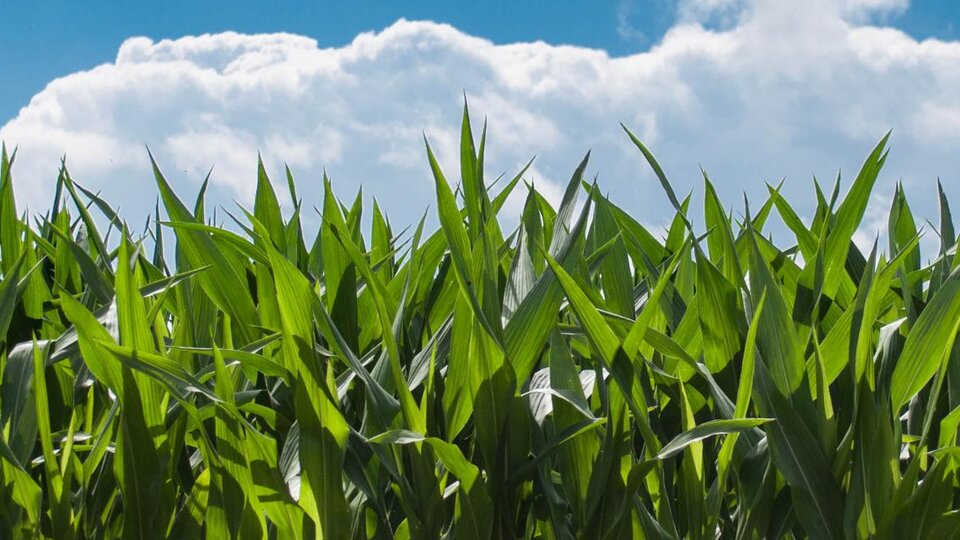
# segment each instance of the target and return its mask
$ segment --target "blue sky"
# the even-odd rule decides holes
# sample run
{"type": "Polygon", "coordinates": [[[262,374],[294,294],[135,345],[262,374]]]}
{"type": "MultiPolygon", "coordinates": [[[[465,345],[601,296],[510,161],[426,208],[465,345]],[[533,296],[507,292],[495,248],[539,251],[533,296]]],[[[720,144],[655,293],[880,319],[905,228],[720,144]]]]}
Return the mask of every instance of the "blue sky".
{"type": "Polygon", "coordinates": [[[918,215],[936,220],[935,182],[940,176],[956,207],[960,202],[960,55],[960,9],[955,2],[911,0],[620,0],[606,4],[571,0],[505,3],[460,1],[296,3],[200,2],[98,2],[93,10],[77,2],[17,2],[5,4],[0,22],[0,49],[6,53],[0,96],[0,140],[19,147],[15,183],[19,204],[38,211],[48,206],[59,158],[65,154],[73,177],[121,207],[132,223],[141,223],[156,199],[144,147],[149,146],[177,189],[190,196],[212,165],[211,199],[222,206],[251,203],[258,150],[276,179],[286,162],[302,180],[301,194],[310,204],[319,200],[318,180],[326,169],[343,199],[362,187],[401,225],[416,219],[434,197],[421,139],[426,133],[453,181],[460,109],[465,92],[475,116],[490,118],[489,174],[515,173],[531,156],[538,156],[526,177],[549,197],[557,198],[580,156],[592,148],[591,169],[614,199],[653,228],[662,228],[670,216],[657,183],[619,128],[623,121],[653,149],[679,192],[702,198],[701,165],[708,171],[724,200],[737,207],[744,191],[755,201],[767,196],[767,185],[785,179],[784,191],[802,217],[810,218],[814,205],[812,178],[851,178],[880,136],[892,129],[891,152],[857,241],[865,243],[882,231],[895,184],[902,180],[918,215]]]}

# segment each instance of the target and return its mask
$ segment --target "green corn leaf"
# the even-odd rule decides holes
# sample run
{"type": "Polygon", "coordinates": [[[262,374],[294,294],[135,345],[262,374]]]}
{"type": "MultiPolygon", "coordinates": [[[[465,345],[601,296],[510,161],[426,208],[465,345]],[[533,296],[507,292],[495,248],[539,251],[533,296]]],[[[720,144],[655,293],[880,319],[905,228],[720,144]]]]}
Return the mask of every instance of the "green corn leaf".
{"type": "Polygon", "coordinates": [[[324,177],[324,209],[320,235],[323,261],[323,272],[326,289],[326,302],[337,326],[352,350],[359,351],[359,340],[356,269],[333,232],[334,227],[344,231],[348,230],[347,224],[334,194],[329,179],[324,177]]]}
{"type": "MultiPolygon", "coordinates": [[[[215,437],[220,464],[215,465],[209,504],[222,506],[230,536],[236,538],[255,538],[262,537],[266,531],[259,500],[254,492],[251,472],[244,450],[245,435],[239,422],[222,407],[218,407],[216,416],[215,437]]],[[[234,388],[233,377],[226,367],[218,348],[214,348],[213,353],[216,371],[216,393],[226,406],[234,406],[234,388]]]]}
{"type": "Polygon", "coordinates": [[[492,502],[484,485],[481,481],[479,469],[465,458],[459,448],[442,440],[406,431],[390,431],[370,440],[374,443],[403,445],[423,442],[430,446],[443,466],[458,478],[460,483],[457,489],[457,512],[455,520],[456,538],[479,539],[489,538],[491,531],[492,502]]]}
{"type": "Polygon", "coordinates": [[[33,361],[33,342],[19,344],[11,349],[9,353],[4,353],[5,358],[2,385],[0,389],[0,420],[9,449],[18,464],[28,462],[35,445],[38,434],[37,409],[34,400],[35,375],[33,361]]]}
{"type": "Polygon", "coordinates": [[[698,312],[700,327],[704,341],[704,355],[708,369],[715,374],[722,371],[741,349],[741,333],[744,317],[738,306],[737,293],[735,288],[710,261],[697,250],[697,270],[698,312]]]}
{"type": "Polygon", "coordinates": [[[666,459],[675,455],[691,444],[716,435],[740,432],[751,429],[775,420],[771,418],[740,418],[736,419],[713,420],[698,425],[677,436],[661,448],[657,459],[666,459]]]}
{"type": "Polygon", "coordinates": [[[263,225],[269,234],[269,238],[276,249],[283,253],[286,253],[286,236],[279,203],[275,192],[264,167],[262,158],[258,155],[258,177],[254,208],[254,214],[259,222],[263,225]]]}
{"type": "Polygon", "coordinates": [[[0,268],[5,276],[9,275],[12,268],[21,257],[21,225],[18,220],[11,168],[16,154],[9,158],[4,144],[0,156],[0,268]]]}
{"type": "MultiPolygon", "coordinates": [[[[533,287],[516,309],[505,330],[506,351],[517,377],[518,384],[523,384],[534,370],[543,348],[555,323],[554,316],[563,298],[563,291],[553,272],[544,271],[537,280],[533,287]]],[[[550,248],[551,255],[567,268],[571,268],[581,256],[583,238],[590,207],[590,201],[588,201],[576,222],[562,240],[557,240],[561,226],[557,225],[550,248]]],[[[568,186],[561,209],[564,214],[572,213],[575,200],[575,193],[587,164],[587,156],[580,164],[574,173],[568,186]]],[[[542,249],[542,244],[534,244],[538,250],[542,249]]],[[[538,252],[538,257],[542,259],[543,255],[538,252]]],[[[562,223],[559,218],[555,223],[562,223]]]]}
{"type": "MultiPolygon", "coordinates": [[[[576,425],[582,420],[581,415],[586,416],[588,420],[593,420],[591,411],[587,405],[580,376],[577,372],[569,350],[558,332],[553,332],[550,341],[550,387],[556,392],[564,391],[570,394],[570,399],[562,399],[557,395],[553,395],[554,424],[558,431],[576,425]]],[[[580,523],[586,523],[587,499],[591,473],[595,461],[600,451],[600,439],[591,433],[583,433],[560,448],[560,468],[565,490],[580,523]]]]}
{"type": "Polygon", "coordinates": [[[65,481],[54,454],[48,394],[44,373],[45,369],[44,354],[35,339],[32,348],[34,378],[34,392],[37,430],[40,440],[47,482],[47,491],[50,498],[52,529],[57,538],[73,538],[74,532],[72,527],[73,515],[69,497],[70,493],[70,483],[65,481]]]}
{"type": "Polygon", "coordinates": [[[948,198],[939,185],[939,245],[929,254],[904,183],[893,187],[884,245],[868,253],[855,244],[886,157],[887,136],[871,152],[845,195],[839,174],[829,187],[814,178],[812,206],[786,197],[785,180],[770,186],[757,214],[731,212],[705,171],[702,223],[691,219],[692,196],[678,191],[648,148],[624,127],[674,210],[663,234],[607,196],[597,180],[585,178],[590,153],[578,163],[558,203],[530,179],[519,216],[510,207],[530,162],[514,175],[486,180],[487,124],[475,134],[465,102],[460,126],[458,183],[448,183],[429,144],[426,155],[436,188],[436,208],[413,227],[395,227],[376,198],[365,214],[363,189],[342,203],[325,175],[317,217],[309,218],[290,169],[285,169],[291,211],[280,201],[260,159],[251,209],[227,210],[206,199],[212,176],[208,173],[189,209],[152,162],[159,198],[141,233],[103,194],[74,182],[62,159],[47,211],[18,215],[9,155],[0,160],[0,538],[550,538],[957,538],[960,422],[960,255],[948,198]]]}
{"type": "Polygon", "coordinates": [[[946,362],[960,326],[960,272],[955,270],[947,279],[918,318],[915,325],[910,331],[900,359],[894,368],[890,387],[892,405],[895,411],[899,409],[928,383],[944,362],[946,362]]]}
{"type": "Polygon", "coordinates": [[[881,140],[864,162],[850,190],[837,210],[827,241],[824,258],[824,294],[831,297],[844,281],[842,278],[845,271],[845,265],[852,238],[863,217],[876,180],[886,158],[886,144],[889,137],[889,132],[881,140]]]}
{"type": "Polygon", "coordinates": [[[435,180],[439,216],[442,230],[446,237],[458,282],[471,304],[481,325],[499,343],[502,331],[498,329],[500,321],[489,321],[478,299],[477,290],[474,280],[476,273],[476,262],[473,257],[469,239],[456,203],[454,195],[442,172],[428,143],[426,143],[428,157],[435,180]]]}
{"type": "Polygon", "coordinates": [[[18,299],[18,288],[20,272],[24,261],[24,257],[20,256],[10,268],[4,272],[4,277],[0,284],[0,343],[7,345],[7,333],[13,318],[18,299]]]}
{"type": "Polygon", "coordinates": [[[750,262],[750,292],[756,305],[761,296],[765,296],[765,316],[759,327],[757,343],[761,353],[760,357],[767,363],[772,378],[779,392],[789,398],[797,391],[804,377],[805,365],[795,329],[785,300],[781,288],[772,275],[768,266],[759,250],[758,244],[755,240],[750,262]]]}
{"type": "MultiPolygon", "coordinates": [[[[212,271],[203,273],[198,276],[198,283],[218,307],[230,315],[236,326],[237,337],[244,342],[252,341],[252,327],[259,323],[256,311],[241,273],[242,267],[235,259],[225,254],[209,236],[198,230],[177,228],[178,249],[193,268],[210,267],[212,271]]],[[[174,222],[197,223],[193,216],[176,196],[154,162],[154,174],[162,195],[167,212],[174,222]]]]}
{"type": "Polygon", "coordinates": [[[828,462],[815,438],[800,415],[781,394],[763,361],[756,364],[756,385],[755,394],[760,415],[777,419],[767,425],[766,432],[773,456],[773,461],[791,486],[792,499],[798,519],[811,536],[830,538],[842,536],[842,509],[840,489],[831,472],[828,462]]]}
{"type": "Polygon", "coordinates": [[[645,442],[649,445],[648,452],[659,452],[660,445],[649,426],[646,408],[646,399],[643,393],[635,367],[630,361],[619,340],[570,275],[550,256],[546,255],[550,267],[557,277],[592,345],[599,353],[602,362],[611,373],[625,396],[645,442]]]}

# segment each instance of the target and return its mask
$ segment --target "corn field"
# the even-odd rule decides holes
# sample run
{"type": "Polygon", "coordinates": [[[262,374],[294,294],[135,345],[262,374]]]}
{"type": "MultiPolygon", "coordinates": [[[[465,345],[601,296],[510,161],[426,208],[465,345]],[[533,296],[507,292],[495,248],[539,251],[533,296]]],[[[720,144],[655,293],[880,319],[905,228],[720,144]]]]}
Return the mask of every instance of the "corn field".
{"type": "Polygon", "coordinates": [[[397,232],[375,203],[365,216],[361,197],[345,205],[325,177],[319,232],[308,239],[300,223],[305,207],[287,170],[284,211],[261,162],[253,209],[217,209],[230,225],[211,220],[202,189],[190,202],[173,192],[155,161],[152,166],[161,203],[146,228],[136,234],[101,195],[83,188],[62,166],[51,207],[41,215],[20,214],[14,198],[14,157],[4,149],[0,187],[0,472],[0,538],[476,538],[960,538],[960,347],[960,261],[948,201],[940,190],[939,252],[921,259],[918,226],[901,188],[893,196],[885,244],[864,252],[853,242],[886,156],[886,137],[873,149],[849,187],[815,185],[816,213],[807,224],[773,185],[761,205],[724,206],[704,172],[703,216],[689,214],[690,198],[679,199],[650,151],[625,128],[637,151],[637,165],[651,167],[676,215],[664,236],[652,232],[583,178],[589,155],[576,168],[557,208],[519,174],[489,185],[484,175],[485,126],[477,143],[465,107],[461,134],[459,182],[442,171],[428,144],[425,152],[436,183],[436,232],[420,224],[397,232]],[[517,224],[498,217],[509,195],[526,199],[517,224]],[[769,233],[775,219],[790,233],[774,244],[769,233]]]}

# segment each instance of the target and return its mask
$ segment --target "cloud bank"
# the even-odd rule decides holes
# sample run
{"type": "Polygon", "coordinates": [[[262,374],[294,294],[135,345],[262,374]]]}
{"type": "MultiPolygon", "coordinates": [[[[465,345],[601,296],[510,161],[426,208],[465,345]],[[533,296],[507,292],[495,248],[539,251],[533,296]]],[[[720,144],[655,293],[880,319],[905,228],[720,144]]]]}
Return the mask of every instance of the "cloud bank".
{"type": "MultiPolygon", "coordinates": [[[[616,201],[653,225],[667,220],[666,201],[640,155],[618,127],[622,121],[651,147],[679,192],[701,191],[700,165],[706,169],[727,203],[738,208],[743,190],[759,205],[769,183],[785,178],[784,190],[802,213],[813,213],[812,175],[830,182],[839,168],[851,180],[861,161],[887,130],[893,128],[892,151],[876,192],[888,196],[901,178],[917,214],[935,217],[937,176],[958,201],[960,162],[960,42],[920,41],[875,21],[907,7],[905,0],[813,0],[801,3],[724,0],[688,0],[679,4],[678,21],[650,50],[615,58],[603,51],[538,42],[497,45],[442,24],[401,20],[381,31],[361,34],[344,47],[320,48],[314,39],[288,34],[248,35],[225,33],[159,41],[132,37],[121,46],[115,62],[54,80],[0,129],[0,138],[20,149],[14,173],[19,202],[39,211],[49,204],[60,156],[65,154],[73,176],[124,209],[134,224],[153,207],[155,193],[144,144],[149,146],[174,186],[191,195],[213,165],[211,197],[220,204],[252,202],[258,150],[276,181],[282,180],[282,162],[291,165],[307,205],[319,202],[321,172],[328,171],[340,196],[350,198],[359,187],[379,200],[397,224],[413,222],[434,198],[421,136],[426,133],[451,178],[456,178],[456,143],[464,91],[478,126],[483,115],[489,117],[488,182],[502,172],[512,175],[532,156],[538,156],[527,177],[555,198],[584,152],[593,149],[591,170],[616,201]]],[[[882,212],[874,210],[871,228],[883,225],[882,212]]]]}

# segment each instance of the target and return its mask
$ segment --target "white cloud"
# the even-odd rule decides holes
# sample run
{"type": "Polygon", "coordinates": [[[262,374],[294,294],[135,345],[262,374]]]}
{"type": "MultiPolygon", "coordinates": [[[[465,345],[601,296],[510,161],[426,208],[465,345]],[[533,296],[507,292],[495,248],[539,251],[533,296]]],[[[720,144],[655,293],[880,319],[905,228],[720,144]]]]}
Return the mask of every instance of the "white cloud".
{"type": "Polygon", "coordinates": [[[650,50],[626,57],[611,57],[604,51],[534,42],[497,45],[440,23],[400,21],[379,32],[362,34],[343,47],[321,49],[313,39],[288,34],[248,35],[229,33],[160,41],[132,37],[123,44],[115,62],[54,80],[0,130],[0,138],[21,148],[15,171],[18,198],[37,211],[49,203],[59,156],[65,153],[74,177],[127,209],[134,224],[152,206],[155,195],[144,146],[149,145],[165,172],[188,199],[211,165],[214,203],[251,202],[258,149],[281,187],[283,161],[289,162],[300,182],[300,194],[311,204],[319,202],[319,177],[326,168],[342,198],[350,198],[362,182],[366,194],[376,196],[396,224],[412,222],[435,199],[421,139],[426,132],[450,180],[456,182],[460,109],[464,90],[469,96],[476,129],[489,117],[488,180],[514,172],[533,155],[539,156],[529,177],[556,195],[585,151],[593,149],[591,171],[616,201],[652,224],[670,219],[665,200],[641,156],[618,128],[621,120],[650,145],[681,194],[699,188],[701,163],[729,205],[739,206],[739,194],[746,189],[757,206],[766,193],[764,183],[788,178],[784,190],[802,214],[812,215],[811,174],[830,179],[840,167],[849,181],[874,143],[893,127],[892,151],[877,191],[891,193],[901,177],[917,214],[932,216],[936,207],[934,182],[938,174],[953,197],[960,193],[960,184],[950,176],[960,169],[960,43],[914,39],[894,28],[878,26],[877,17],[908,8],[904,0],[814,0],[796,3],[755,0],[690,0],[680,3],[678,23],[650,50]]]}
{"type": "Polygon", "coordinates": [[[905,11],[909,6],[909,0],[832,0],[828,2],[817,0],[794,2],[777,2],[765,0],[679,0],[678,5],[678,15],[681,20],[690,21],[708,21],[721,26],[728,26],[734,23],[758,4],[767,4],[759,6],[776,10],[792,7],[808,12],[828,13],[832,15],[841,15],[845,18],[860,22],[866,21],[873,17],[881,17],[905,11]]]}
{"type": "Polygon", "coordinates": [[[619,0],[615,9],[615,14],[617,21],[616,31],[621,40],[628,42],[640,42],[646,38],[645,34],[634,25],[632,20],[637,10],[634,0],[619,0]]]}
{"type": "Polygon", "coordinates": [[[719,26],[728,27],[734,24],[744,10],[745,0],[681,0],[678,4],[678,11],[679,19],[684,22],[710,22],[719,26]]]}
{"type": "Polygon", "coordinates": [[[888,15],[905,11],[909,6],[909,0],[840,0],[839,4],[846,15],[861,18],[871,15],[888,15]]]}

